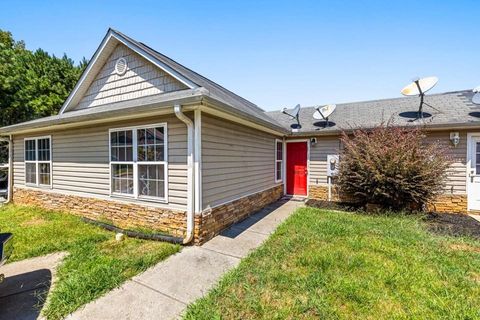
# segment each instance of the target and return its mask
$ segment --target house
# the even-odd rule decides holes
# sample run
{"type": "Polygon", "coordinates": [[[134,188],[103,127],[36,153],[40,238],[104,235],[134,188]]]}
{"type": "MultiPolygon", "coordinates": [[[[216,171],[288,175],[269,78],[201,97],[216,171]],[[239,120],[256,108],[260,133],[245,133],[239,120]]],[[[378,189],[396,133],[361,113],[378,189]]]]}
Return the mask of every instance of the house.
{"type": "Polygon", "coordinates": [[[75,87],[57,115],[1,128],[0,135],[10,141],[10,200],[16,203],[36,205],[51,209],[60,209],[93,219],[110,221],[120,226],[137,226],[158,229],[168,233],[178,242],[204,242],[235,222],[288,194],[325,199],[328,192],[327,155],[338,155],[340,130],[358,127],[373,127],[392,115],[402,124],[426,123],[432,142],[449,144],[455,160],[450,172],[445,193],[434,205],[439,210],[458,212],[480,209],[475,162],[480,136],[478,113],[470,101],[470,92],[455,92],[428,96],[430,103],[436,108],[429,117],[414,123],[408,114],[419,104],[415,98],[392,99],[339,105],[328,126],[311,118],[315,108],[303,108],[300,114],[301,128],[292,132],[292,119],[280,112],[265,112],[259,107],[143,44],[110,28],[75,87]],[[458,133],[460,140],[455,147],[450,141],[450,133],[458,133]]]}

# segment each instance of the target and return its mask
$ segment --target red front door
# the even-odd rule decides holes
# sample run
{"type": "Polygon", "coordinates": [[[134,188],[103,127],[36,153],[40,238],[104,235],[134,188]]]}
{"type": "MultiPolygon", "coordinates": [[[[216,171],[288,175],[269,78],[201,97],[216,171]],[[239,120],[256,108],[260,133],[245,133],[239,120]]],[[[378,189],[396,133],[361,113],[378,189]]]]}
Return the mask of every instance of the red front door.
{"type": "Polygon", "coordinates": [[[287,146],[287,161],[286,165],[287,185],[287,194],[292,195],[307,195],[307,149],[308,147],[307,142],[290,142],[286,144],[287,146]]]}

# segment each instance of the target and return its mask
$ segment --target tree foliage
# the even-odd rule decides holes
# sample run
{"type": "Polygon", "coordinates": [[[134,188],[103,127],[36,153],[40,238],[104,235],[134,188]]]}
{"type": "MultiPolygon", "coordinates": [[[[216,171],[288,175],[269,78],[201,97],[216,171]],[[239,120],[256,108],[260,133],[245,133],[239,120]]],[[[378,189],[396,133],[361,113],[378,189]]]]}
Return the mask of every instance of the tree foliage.
{"type": "MultiPolygon", "coordinates": [[[[60,58],[49,54],[40,48],[35,51],[27,50],[23,41],[15,41],[11,33],[0,29],[0,127],[56,114],[74,86],[86,65],[85,59],[78,65],[65,55],[60,58]]],[[[0,153],[0,163],[4,159],[0,153]]]]}
{"type": "Polygon", "coordinates": [[[343,146],[337,181],[340,191],[344,194],[364,204],[370,203],[380,205],[386,209],[402,210],[413,206],[420,208],[443,191],[447,168],[450,164],[447,147],[438,143],[426,143],[424,130],[417,128],[408,128],[395,126],[391,123],[387,123],[372,130],[355,130],[351,135],[343,133],[341,139],[343,146]]]}

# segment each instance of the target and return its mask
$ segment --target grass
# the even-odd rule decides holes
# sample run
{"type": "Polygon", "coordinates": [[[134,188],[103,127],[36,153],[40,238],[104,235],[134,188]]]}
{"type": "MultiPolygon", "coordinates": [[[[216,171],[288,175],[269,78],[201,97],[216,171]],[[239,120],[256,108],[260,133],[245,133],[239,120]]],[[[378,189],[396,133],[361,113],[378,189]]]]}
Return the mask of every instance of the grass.
{"type": "Polygon", "coordinates": [[[466,238],[450,238],[429,233],[420,217],[404,216],[372,216],[309,208],[301,208],[283,224],[276,231],[263,245],[240,263],[239,267],[228,273],[208,295],[188,307],[185,319],[405,319],[480,319],[478,300],[480,296],[480,242],[466,238]]]}
{"type": "Polygon", "coordinates": [[[67,251],[68,255],[57,269],[57,281],[48,298],[47,303],[42,312],[47,319],[60,319],[82,306],[121,284],[128,279],[180,250],[180,246],[161,242],[148,241],[128,238],[120,242],[115,241],[113,233],[83,222],[79,218],[69,214],[49,211],[27,206],[8,205],[0,208],[0,231],[14,233],[14,251],[8,263],[60,251],[67,251]]]}

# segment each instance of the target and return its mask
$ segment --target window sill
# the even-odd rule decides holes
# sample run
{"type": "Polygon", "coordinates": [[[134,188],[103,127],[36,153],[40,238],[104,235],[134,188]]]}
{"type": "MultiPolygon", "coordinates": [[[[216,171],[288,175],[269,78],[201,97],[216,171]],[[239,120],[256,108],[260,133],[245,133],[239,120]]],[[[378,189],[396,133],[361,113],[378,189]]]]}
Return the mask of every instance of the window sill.
{"type": "Polygon", "coordinates": [[[25,183],[26,188],[27,187],[39,189],[51,189],[54,187],[51,185],[36,185],[38,184],[25,183]]]}

